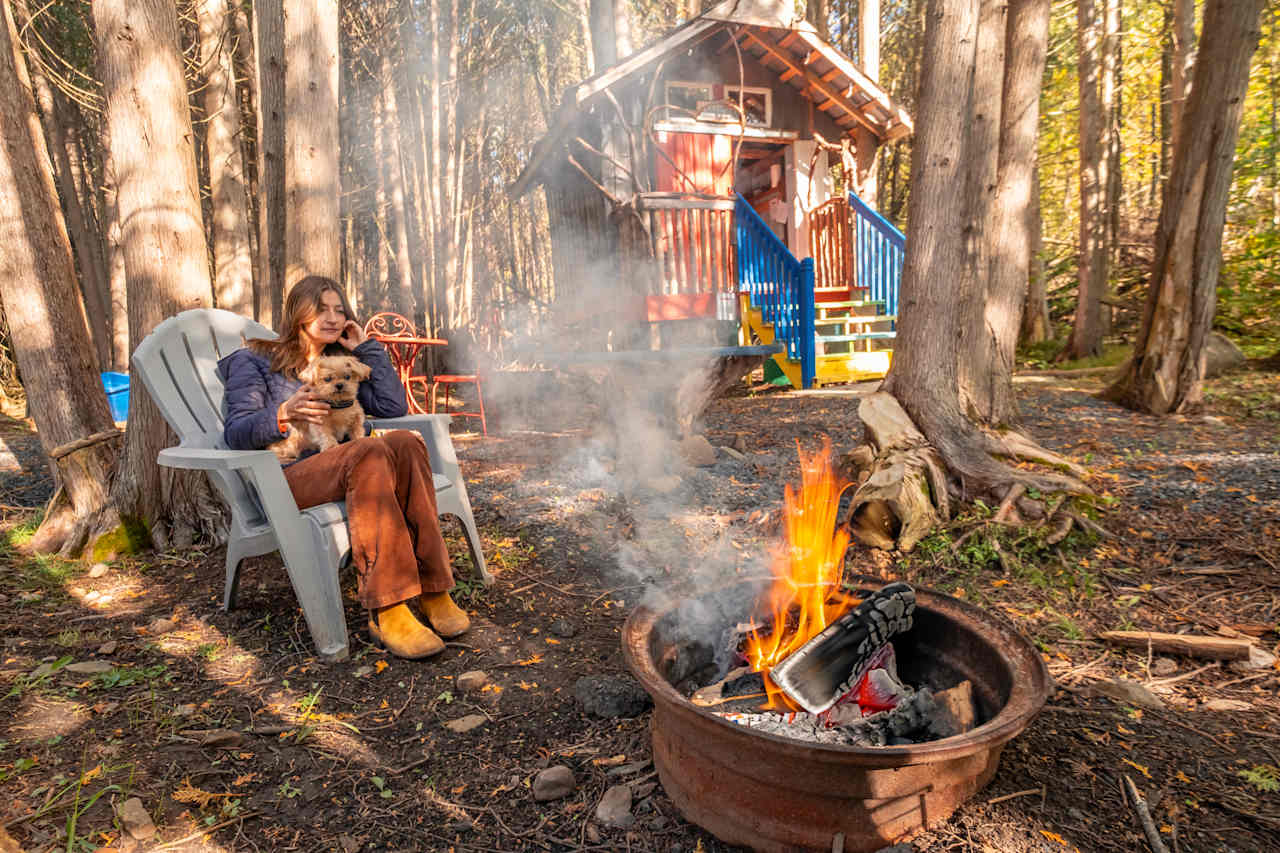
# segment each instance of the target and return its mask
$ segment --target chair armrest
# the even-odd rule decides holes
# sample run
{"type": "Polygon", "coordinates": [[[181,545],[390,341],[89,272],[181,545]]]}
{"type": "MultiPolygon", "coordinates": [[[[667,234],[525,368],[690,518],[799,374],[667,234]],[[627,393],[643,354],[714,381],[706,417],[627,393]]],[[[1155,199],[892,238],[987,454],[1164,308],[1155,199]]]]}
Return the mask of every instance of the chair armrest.
{"type": "Polygon", "coordinates": [[[222,449],[176,446],[160,450],[156,462],[163,466],[175,468],[220,471],[230,471],[256,467],[268,461],[279,465],[279,460],[272,451],[262,450],[241,451],[222,449]]]}
{"type": "Polygon", "coordinates": [[[462,476],[449,432],[448,426],[453,417],[447,414],[415,414],[394,418],[372,418],[366,419],[373,429],[405,429],[419,432],[424,439],[432,471],[447,477],[455,484],[461,483],[462,476]]]}

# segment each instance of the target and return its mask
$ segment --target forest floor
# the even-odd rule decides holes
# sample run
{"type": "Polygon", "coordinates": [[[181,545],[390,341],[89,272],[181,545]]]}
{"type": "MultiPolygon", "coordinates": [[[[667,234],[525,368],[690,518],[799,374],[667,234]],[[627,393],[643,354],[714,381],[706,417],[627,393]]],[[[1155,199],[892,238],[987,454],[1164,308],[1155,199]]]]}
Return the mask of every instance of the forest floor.
{"type": "MultiPolygon", "coordinates": [[[[489,436],[454,436],[496,585],[475,584],[462,538],[452,524],[446,530],[460,583],[455,596],[473,614],[474,628],[429,662],[401,662],[372,643],[345,573],[352,657],[336,665],[319,664],[277,556],[245,563],[238,610],[220,612],[224,552],[215,548],[116,560],[94,578],[86,564],[24,557],[18,549],[47,490],[26,424],[8,419],[0,428],[5,547],[0,559],[0,825],[25,851],[150,850],[722,851],[731,849],[681,817],[652,768],[648,712],[608,718],[588,714],[574,689],[585,675],[627,683],[619,640],[624,619],[639,601],[666,589],[686,592],[760,569],[779,535],[783,483],[797,479],[796,446],[814,450],[828,434],[839,454],[858,444],[857,395],[868,388],[756,394],[718,399],[706,414],[705,433],[715,446],[736,445],[743,459],[721,451],[711,467],[680,469],[670,447],[628,440],[619,453],[598,433],[599,413],[576,399],[543,407],[541,422],[495,424],[489,436]],[[622,783],[632,788],[631,827],[611,829],[596,816],[604,791],[622,783]],[[537,802],[530,787],[539,771],[555,764],[571,768],[575,787],[562,799],[537,802]],[[123,832],[119,811],[136,797],[158,831],[142,845],[123,832]],[[619,495],[618,470],[644,462],[664,488],[619,495]],[[457,676],[478,669],[488,674],[483,686],[464,688],[457,676]]],[[[1005,749],[995,779],[943,824],[896,851],[1132,851],[1147,847],[1121,791],[1122,776],[1131,776],[1152,804],[1155,823],[1171,850],[1280,850],[1280,672],[1123,650],[1095,639],[1099,631],[1119,628],[1245,634],[1274,654],[1280,636],[1280,373],[1255,367],[1214,380],[1204,416],[1159,418],[1137,415],[1096,399],[1097,376],[1020,375],[1017,389],[1029,434],[1088,468],[1098,522],[1115,536],[1019,547],[973,511],[905,556],[851,547],[846,571],[927,585],[1004,614],[1040,648],[1058,685],[1045,710],[1005,749]],[[1143,709],[1103,694],[1116,678],[1140,683],[1164,703],[1161,710],[1143,709]]]]}

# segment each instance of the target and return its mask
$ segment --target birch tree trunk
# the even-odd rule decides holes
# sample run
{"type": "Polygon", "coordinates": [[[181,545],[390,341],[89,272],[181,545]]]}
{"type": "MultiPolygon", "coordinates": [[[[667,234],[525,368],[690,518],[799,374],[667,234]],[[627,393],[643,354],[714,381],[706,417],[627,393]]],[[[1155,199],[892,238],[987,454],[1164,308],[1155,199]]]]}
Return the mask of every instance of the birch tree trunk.
{"type": "Polygon", "coordinates": [[[1210,0],[1206,3],[1202,37],[1194,69],[1194,80],[1175,137],[1173,161],[1163,200],[1143,320],[1132,359],[1123,375],[1105,393],[1106,397],[1136,410],[1157,414],[1192,411],[1202,406],[1205,347],[1214,316],[1226,206],[1251,59],[1260,39],[1259,14],[1264,0],[1210,0]]]}
{"type": "Polygon", "coordinates": [[[0,3],[0,246],[0,293],[31,414],[60,483],[60,500],[56,498],[31,543],[33,551],[78,554],[85,537],[74,534],[81,520],[95,515],[108,501],[108,490],[117,441],[94,360],[85,321],[79,309],[71,247],[56,194],[53,176],[10,6],[0,3]],[[89,442],[80,449],[67,449],[83,439],[89,442]]]}
{"type": "Polygon", "coordinates": [[[1078,0],[1079,151],[1080,155],[1080,225],[1077,304],[1071,335],[1058,360],[1078,359],[1099,355],[1102,349],[1101,300],[1107,282],[1104,205],[1107,182],[1102,142],[1103,119],[1099,91],[1099,29],[1093,0],[1078,0]]]}
{"type": "MultiPolygon", "coordinates": [[[[99,72],[103,82],[112,159],[117,178],[116,197],[121,228],[121,246],[129,289],[128,309],[131,341],[141,341],[160,321],[181,311],[211,304],[211,290],[186,88],[179,48],[177,14],[171,0],[94,0],[93,13],[97,35],[99,72]]],[[[119,515],[136,519],[149,526],[151,544],[160,547],[188,545],[198,533],[214,535],[222,526],[221,509],[202,474],[160,469],[155,462],[158,451],[175,440],[141,382],[131,385],[129,420],[125,450],[111,491],[119,515]]],[[[101,547],[114,549],[124,544],[107,535],[101,547]]]]}
{"type": "Polygon", "coordinates": [[[339,96],[338,39],[339,13],[337,0],[284,0],[285,97],[285,292],[305,275],[321,275],[337,280],[341,278],[340,259],[342,241],[339,198],[339,96]]]}
{"type": "Polygon", "coordinates": [[[253,4],[254,22],[254,53],[257,75],[257,157],[259,248],[259,268],[256,310],[258,320],[271,328],[282,314],[285,284],[285,133],[284,24],[282,0],[256,0],[253,4]]]}
{"type": "Polygon", "coordinates": [[[199,21],[202,62],[206,70],[203,105],[207,122],[206,149],[211,196],[214,273],[213,294],[218,307],[246,316],[251,315],[253,308],[253,282],[249,240],[249,216],[240,143],[240,112],[231,53],[232,38],[227,0],[200,0],[199,21]]]}

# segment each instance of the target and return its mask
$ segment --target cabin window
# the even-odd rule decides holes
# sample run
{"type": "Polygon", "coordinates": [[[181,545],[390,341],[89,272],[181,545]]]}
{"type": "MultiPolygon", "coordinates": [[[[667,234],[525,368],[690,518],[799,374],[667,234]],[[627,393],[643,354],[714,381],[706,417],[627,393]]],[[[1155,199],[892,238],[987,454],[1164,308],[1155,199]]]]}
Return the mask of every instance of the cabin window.
{"type": "Polygon", "coordinates": [[[747,126],[771,127],[771,91],[766,87],[742,87],[717,84],[676,81],[670,81],[666,83],[667,120],[695,123],[722,123],[737,124],[739,120],[738,109],[740,90],[742,108],[747,126]]]}

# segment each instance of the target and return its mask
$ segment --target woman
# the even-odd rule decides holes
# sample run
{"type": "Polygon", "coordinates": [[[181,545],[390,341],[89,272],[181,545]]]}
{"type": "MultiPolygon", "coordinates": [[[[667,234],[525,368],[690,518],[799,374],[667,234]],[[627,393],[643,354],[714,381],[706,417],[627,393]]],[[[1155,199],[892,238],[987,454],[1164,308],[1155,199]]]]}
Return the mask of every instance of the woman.
{"type": "MultiPolygon", "coordinates": [[[[448,553],[440,529],[435,492],[425,445],[418,434],[397,429],[382,436],[357,438],[321,453],[309,452],[283,469],[300,510],[330,501],[346,500],[353,562],[358,572],[360,602],[370,611],[370,633],[396,656],[418,660],[442,651],[445,639],[457,636],[471,627],[468,616],[450,598],[453,581],[448,553]],[[415,602],[426,623],[413,610],[415,602]]],[[[322,421],[330,407],[298,379],[298,372],[320,354],[350,354],[371,368],[371,377],[359,386],[358,400],[370,417],[399,417],[407,412],[405,393],[383,344],[366,337],[339,285],[330,278],[309,275],[291,289],[284,310],[283,336],[273,341],[255,340],[220,361],[218,369],[225,385],[226,417],[224,435],[230,449],[261,449],[285,436],[290,425],[322,421]]]]}

